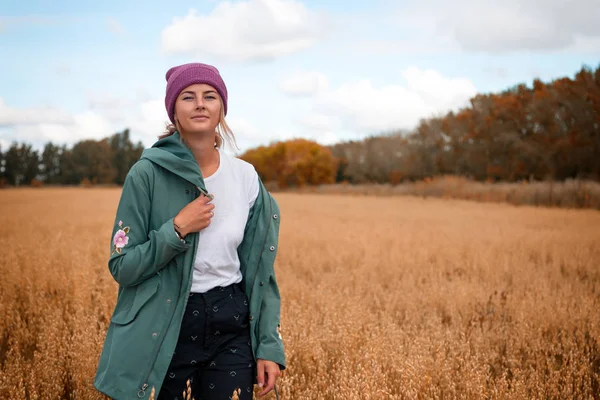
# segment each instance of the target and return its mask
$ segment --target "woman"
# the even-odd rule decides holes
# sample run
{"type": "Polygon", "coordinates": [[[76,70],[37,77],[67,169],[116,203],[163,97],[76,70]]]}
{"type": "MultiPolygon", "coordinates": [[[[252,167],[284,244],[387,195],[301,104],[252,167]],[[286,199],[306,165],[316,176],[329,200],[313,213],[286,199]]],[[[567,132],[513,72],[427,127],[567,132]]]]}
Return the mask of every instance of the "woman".
{"type": "Polygon", "coordinates": [[[221,151],[224,137],[235,140],[224,118],[227,113],[227,89],[217,69],[207,64],[192,63],[170,68],[166,75],[167,82],[165,104],[172,125],[130,170],[124,184],[115,220],[108,264],[112,275],[119,285],[117,302],[109,325],[94,384],[99,391],[118,400],[148,398],[153,387],[160,400],[184,399],[181,395],[190,381],[194,399],[229,399],[237,389],[241,400],[252,399],[254,382],[261,388],[261,397],[275,388],[275,381],[285,366],[284,347],[279,333],[280,297],[273,266],[278,243],[279,221],[278,205],[264,187],[252,165],[221,151]]]}

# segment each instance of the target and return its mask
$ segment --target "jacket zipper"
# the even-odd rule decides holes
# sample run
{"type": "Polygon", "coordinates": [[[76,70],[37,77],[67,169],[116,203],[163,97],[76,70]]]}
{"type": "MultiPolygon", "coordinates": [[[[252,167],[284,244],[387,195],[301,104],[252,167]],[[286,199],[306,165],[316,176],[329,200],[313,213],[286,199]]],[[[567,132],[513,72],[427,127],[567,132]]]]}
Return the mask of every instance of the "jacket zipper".
{"type": "Polygon", "coordinates": [[[214,198],[214,196],[210,194],[205,190],[204,190],[198,186],[196,186],[198,190],[206,196],[210,198],[212,201],[214,198]]]}
{"type": "MultiPolygon", "coordinates": [[[[142,398],[145,397],[145,391],[149,386],[147,382],[153,369],[155,363],[158,357],[158,355],[166,337],[166,333],[170,327],[176,310],[177,308],[175,307],[172,312],[166,329],[162,336],[161,341],[155,353],[153,361],[149,365],[148,372],[142,383],[138,392],[138,398],[142,398]]],[[[194,235],[193,244],[193,255],[192,260],[194,260],[196,255],[197,249],[197,244],[196,235],[194,235]]],[[[208,196],[212,199],[212,195],[208,194],[199,187],[197,187],[201,192],[208,196]]],[[[184,301],[184,310],[187,305],[188,297],[186,297],[184,301]]],[[[178,294],[177,302],[174,304],[176,305],[180,298],[180,292],[178,294]]],[[[182,284],[182,279],[180,279],[180,288],[182,284]]]]}

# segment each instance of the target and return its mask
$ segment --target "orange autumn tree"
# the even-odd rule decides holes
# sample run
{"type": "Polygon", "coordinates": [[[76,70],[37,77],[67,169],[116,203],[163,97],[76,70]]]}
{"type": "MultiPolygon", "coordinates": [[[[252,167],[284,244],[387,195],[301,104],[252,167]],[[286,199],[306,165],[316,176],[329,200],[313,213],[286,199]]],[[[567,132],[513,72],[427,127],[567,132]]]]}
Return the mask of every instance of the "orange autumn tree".
{"type": "Polygon", "coordinates": [[[239,157],[252,164],[256,169],[263,182],[276,182],[279,188],[296,187],[334,183],[339,161],[333,155],[330,149],[321,145],[314,141],[303,139],[295,139],[273,143],[268,146],[262,146],[249,150],[239,157]]]}
{"type": "Polygon", "coordinates": [[[416,127],[409,132],[396,132],[390,126],[389,135],[371,136],[360,141],[339,142],[332,146],[333,154],[342,160],[337,180],[360,184],[372,182],[385,183],[420,180],[435,176],[451,175],[462,176],[481,181],[499,181],[587,179],[600,180],[600,66],[594,69],[585,66],[571,77],[565,77],[546,82],[534,78],[532,85],[518,84],[497,93],[481,93],[473,96],[463,108],[449,112],[445,115],[433,115],[422,119],[416,127]]]}

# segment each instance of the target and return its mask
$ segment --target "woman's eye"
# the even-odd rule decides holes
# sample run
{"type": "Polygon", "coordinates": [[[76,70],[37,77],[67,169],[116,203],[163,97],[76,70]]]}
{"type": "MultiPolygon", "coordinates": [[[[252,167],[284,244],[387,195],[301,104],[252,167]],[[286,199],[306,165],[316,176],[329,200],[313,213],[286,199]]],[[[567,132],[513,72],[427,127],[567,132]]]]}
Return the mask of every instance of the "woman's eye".
{"type": "Polygon", "coordinates": [[[205,99],[208,99],[213,100],[217,98],[214,96],[206,96],[205,99]]]}
{"type": "Polygon", "coordinates": [[[182,98],[184,99],[182,100],[188,100],[193,98],[190,96],[186,96],[182,98]]]}

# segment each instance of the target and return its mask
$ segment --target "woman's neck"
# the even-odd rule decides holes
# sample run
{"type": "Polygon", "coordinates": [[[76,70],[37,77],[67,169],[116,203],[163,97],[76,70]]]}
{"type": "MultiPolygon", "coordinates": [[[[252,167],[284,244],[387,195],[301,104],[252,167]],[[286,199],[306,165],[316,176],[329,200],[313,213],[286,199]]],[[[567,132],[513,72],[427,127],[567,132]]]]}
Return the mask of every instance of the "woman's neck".
{"type": "Polygon", "coordinates": [[[193,135],[185,135],[185,141],[195,158],[201,170],[203,177],[207,177],[213,174],[218,168],[220,160],[219,152],[215,147],[215,138],[210,136],[204,136],[200,137],[193,135]]]}

